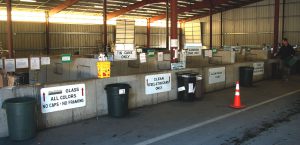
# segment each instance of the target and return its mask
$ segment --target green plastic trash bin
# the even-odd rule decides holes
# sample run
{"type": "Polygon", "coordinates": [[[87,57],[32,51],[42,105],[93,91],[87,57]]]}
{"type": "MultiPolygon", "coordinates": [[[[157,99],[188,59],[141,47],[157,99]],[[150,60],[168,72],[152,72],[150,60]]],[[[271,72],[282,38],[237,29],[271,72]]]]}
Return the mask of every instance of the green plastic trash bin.
{"type": "Polygon", "coordinates": [[[128,113],[128,98],[130,85],[121,83],[116,83],[118,84],[110,84],[105,87],[105,88],[107,95],[108,110],[108,114],[113,117],[123,117],[127,115],[128,113]]]}
{"type": "Polygon", "coordinates": [[[253,73],[254,69],[253,67],[240,67],[239,70],[239,78],[240,84],[241,86],[245,86],[247,87],[252,86],[253,77],[253,73]]]}
{"type": "Polygon", "coordinates": [[[19,141],[28,139],[32,138],[36,136],[37,127],[36,118],[36,99],[28,97],[21,97],[19,98],[14,98],[5,100],[2,105],[2,108],[6,109],[8,127],[9,133],[9,137],[11,140],[15,140],[19,141]]]}

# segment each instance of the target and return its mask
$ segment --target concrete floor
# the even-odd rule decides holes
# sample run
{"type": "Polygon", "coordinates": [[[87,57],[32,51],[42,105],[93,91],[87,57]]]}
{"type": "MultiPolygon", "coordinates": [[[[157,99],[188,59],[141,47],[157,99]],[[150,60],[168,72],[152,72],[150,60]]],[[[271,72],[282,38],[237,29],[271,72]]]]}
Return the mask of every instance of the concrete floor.
{"type": "Polygon", "coordinates": [[[11,141],[7,138],[0,138],[0,145],[135,145],[133,144],[142,145],[152,144],[163,145],[236,145],[240,144],[251,145],[273,145],[292,145],[297,144],[300,140],[299,124],[300,120],[300,76],[293,76],[287,83],[280,80],[268,80],[255,83],[253,87],[247,88],[241,88],[241,94],[242,100],[248,107],[241,110],[230,109],[228,106],[233,98],[234,92],[234,88],[227,89],[212,93],[206,94],[204,100],[193,102],[179,102],[175,101],[133,110],[127,118],[113,118],[106,116],[92,119],[65,126],[40,131],[35,139],[19,142],[15,142],[11,141]]]}

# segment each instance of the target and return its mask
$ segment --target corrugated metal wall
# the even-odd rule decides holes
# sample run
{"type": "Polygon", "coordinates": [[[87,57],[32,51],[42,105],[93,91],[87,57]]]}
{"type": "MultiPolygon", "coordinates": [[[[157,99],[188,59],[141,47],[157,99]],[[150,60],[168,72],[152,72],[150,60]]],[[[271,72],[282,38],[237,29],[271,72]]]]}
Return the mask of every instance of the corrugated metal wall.
{"type": "MultiPolygon", "coordinates": [[[[241,8],[223,12],[223,45],[253,45],[272,44],[273,42],[274,0],[264,0],[264,1],[241,8]]],[[[101,25],[88,25],[66,24],[50,24],[50,28],[51,54],[72,53],[79,50],[81,55],[95,52],[102,48],[103,34],[101,25]]],[[[14,47],[17,57],[33,55],[38,55],[44,53],[45,45],[45,23],[13,22],[14,42],[14,47]]],[[[283,36],[288,38],[292,44],[300,44],[300,0],[286,0],[285,9],[285,24],[283,36]]],[[[166,39],[166,28],[156,27],[151,27],[151,40],[150,47],[156,47],[161,48],[165,47],[166,39]]],[[[213,15],[213,47],[221,47],[221,14],[213,15]]],[[[196,21],[201,24],[202,29],[201,32],[203,45],[209,46],[209,16],[196,21]]],[[[135,42],[137,46],[146,46],[146,27],[136,26],[135,33],[135,42]]],[[[5,22],[1,21],[0,24],[0,40],[4,49],[6,48],[5,22]]],[[[108,26],[108,42],[114,42],[115,38],[115,26],[108,26]]],[[[281,2],[280,13],[280,40],[282,35],[282,4],[281,2]]]]}
{"type": "Polygon", "coordinates": [[[300,0],[286,0],[285,9],[285,16],[284,21],[285,19],[284,27],[284,31],[283,36],[288,38],[291,44],[300,44],[300,0]]]}
{"type": "MultiPolygon", "coordinates": [[[[274,0],[264,0],[264,1],[249,5],[245,7],[223,12],[223,45],[251,45],[260,46],[264,44],[273,44],[274,14],[274,0]]],[[[300,44],[300,8],[300,0],[286,0],[285,9],[285,24],[283,36],[289,39],[291,44],[300,44]]],[[[221,18],[221,14],[213,15],[213,46],[216,47],[221,46],[220,38],[221,18]]],[[[209,45],[209,17],[199,19],[203,24],[203,45],[209,45]]],[[[283,39],[282,38],[282,30],[283,0],[281,0],[280,12],[279,35],[279,40],[283,39]]]]}

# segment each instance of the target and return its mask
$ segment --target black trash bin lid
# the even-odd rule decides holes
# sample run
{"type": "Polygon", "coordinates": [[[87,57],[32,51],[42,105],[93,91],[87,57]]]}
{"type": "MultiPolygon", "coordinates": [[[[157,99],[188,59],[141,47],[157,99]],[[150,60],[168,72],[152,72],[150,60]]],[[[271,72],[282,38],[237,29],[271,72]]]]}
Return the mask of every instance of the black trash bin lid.
{"type": "Polygon", "coordinates": [[[12,98],[5,100],[2,104],[2,108],[5,109],[7,104],[15,104],[13,105],[22,104],[31,104],[36,102],[36,99],[35,98],[27,97],[19,97],[17,98],[12,98]]]}
{"type": "Polygon", "coordinates": [[[31,103],[36,101],[36,99],[35,98],[27,97],[20,97],[16,98],[13,98],[5,100],[5,103],[14,103],[15,104],[20,103],[24,104],[22,103],[31,103]]]}
{"type": "Polygon", "coordinates": [[[243,66],[238,68],[243,69],[248,69],[253,70],[254,68],[255,67],[243,66]]]}
{"type": "Polygon", "coordinates": [[[128,84],[124,83],[117,83],[115,84],[110,84],[105,86],[105,89],[110,88],[130,88],[132,87],[128,84]]]}
{"type": "Polygon", "coordinates": [[[179,72],[175,74],[177,74],[177,76],[178,76],[186,78],[195,77],[200,74],[196,72],[179,72]]]}

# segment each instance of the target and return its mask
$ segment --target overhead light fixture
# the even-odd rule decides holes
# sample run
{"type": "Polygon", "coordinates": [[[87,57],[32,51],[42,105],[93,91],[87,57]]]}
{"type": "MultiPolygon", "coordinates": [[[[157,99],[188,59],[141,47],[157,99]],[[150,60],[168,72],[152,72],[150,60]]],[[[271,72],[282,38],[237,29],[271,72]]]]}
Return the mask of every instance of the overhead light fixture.
{"type": "Polygon", "coordinates": [[[35,0],[19,0],[22,2],[38,2],[35,0]]]}

